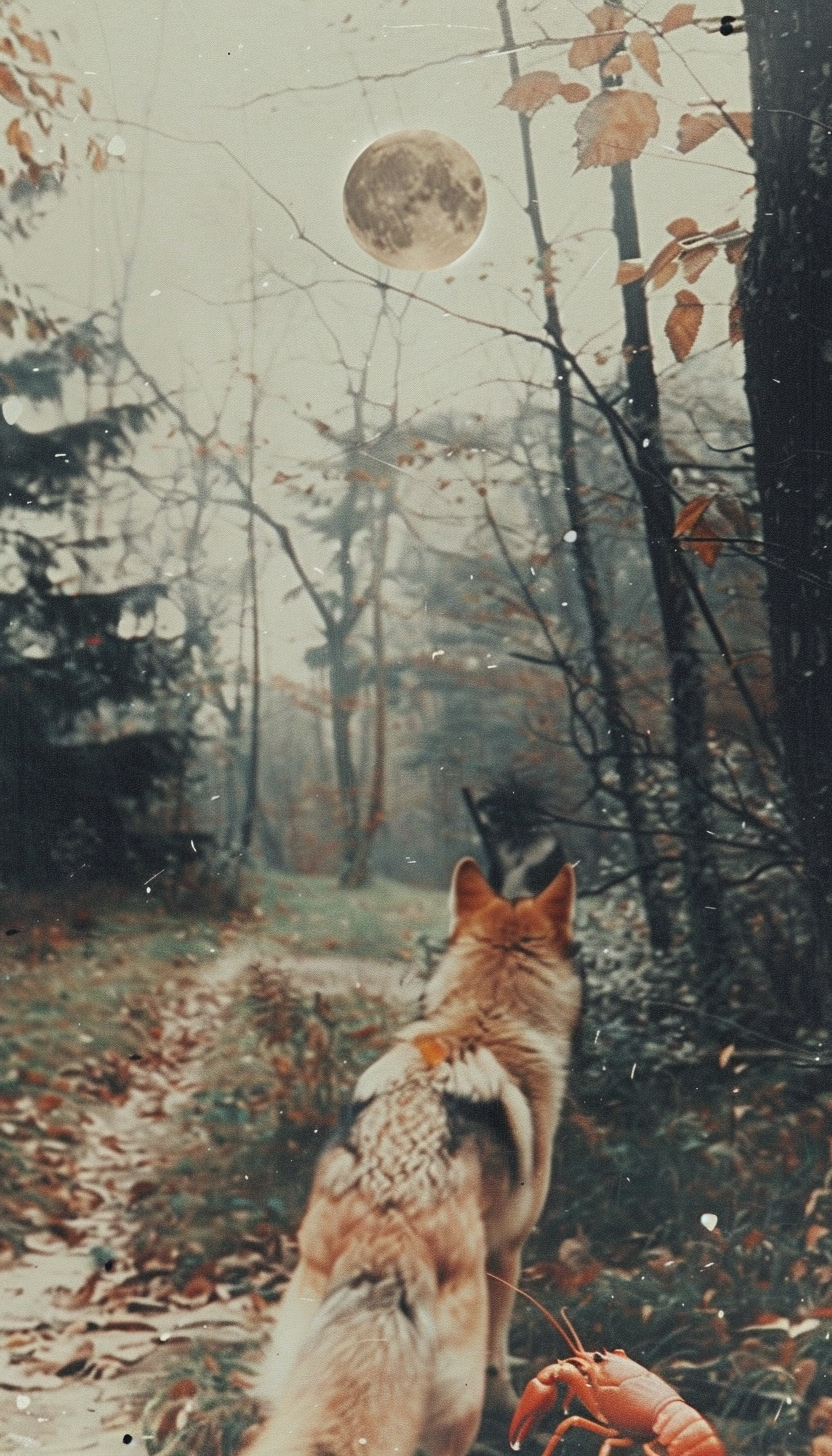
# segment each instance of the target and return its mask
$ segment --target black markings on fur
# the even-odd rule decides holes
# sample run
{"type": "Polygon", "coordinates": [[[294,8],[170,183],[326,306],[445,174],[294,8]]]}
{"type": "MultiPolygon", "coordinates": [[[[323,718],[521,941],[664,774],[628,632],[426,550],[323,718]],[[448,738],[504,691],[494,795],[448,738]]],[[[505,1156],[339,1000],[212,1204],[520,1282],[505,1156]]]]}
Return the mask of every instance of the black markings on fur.
{"type": "Polygon", "coordinates": [[[457,1152],[465,1139],[471,1136],[485,1136],[495,1145],[507,1160],[508,1170],[511,1181],[516,1184],[519,1179],[519,1156],[505,1108],[500,1100],[478,1102],[468,1098],[446,1093],[442,1098],[448,1120],[449,1130],[449,1151],[451,1155],[457,1152]]]}
{"type": "Polygon", "coordinates": [[[329,1146],[343,1146],[353,1152],[357,1151],[352,1141],[352,1133],[359,1118],[372,1099],[362,1101],[354,1101],[341,1107],[337,1126],[329,1146]]]}

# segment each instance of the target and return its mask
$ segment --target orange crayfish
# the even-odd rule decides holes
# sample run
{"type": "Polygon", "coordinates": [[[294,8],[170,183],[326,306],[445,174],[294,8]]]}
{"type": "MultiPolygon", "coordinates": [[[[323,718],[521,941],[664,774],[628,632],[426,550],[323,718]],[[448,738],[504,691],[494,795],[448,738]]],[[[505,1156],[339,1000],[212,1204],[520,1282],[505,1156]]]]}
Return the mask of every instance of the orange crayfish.
{"type": "Polygon", "coordinates": [[[564,1419],[559,1422],[542,1456],[551,1456],[568,1430],[577,1427],[605,1437],[597,1456],[609,1456],[613,1448],[629,1448],[640,1444],[650,1456],[727,1456],[721,1439],[701,1414],[685,1402],[671,1385],[627,1356],[623,1350],[587,1352],[564,1310],[560,1311],[565,1327],[530,1295],[525,1295],[551,1322],[571,1348],[571,1356],[543,1368],[526,1386],[511,1422],[509,1438],[513,1450],[517,1450],[536,1422],[557,1403],[562,1390],[564,1419]],[[565,1415],[573,1398],[579,1400],[591,1416],[565,1415]]]}

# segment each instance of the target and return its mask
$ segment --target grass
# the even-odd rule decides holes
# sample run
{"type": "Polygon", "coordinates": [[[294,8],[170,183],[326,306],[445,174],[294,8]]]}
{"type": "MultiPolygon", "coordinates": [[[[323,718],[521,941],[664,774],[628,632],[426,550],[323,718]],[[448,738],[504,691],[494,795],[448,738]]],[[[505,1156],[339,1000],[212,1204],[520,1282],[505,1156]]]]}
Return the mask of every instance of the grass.
{"type": "MultiPolygon", "coordinates": [[[[525,1254],[524,1285],[555,1312],[565,1304],[588,1348],[621,1346],[636,1360],[663,1375],[717,1424],[733,1456],[800,1456],[827,1456],[832,1443],[832,1108],[825,1054],[803,1049],[702,1049],[683,1005],[676,1022],[655,1021],[638,933],[627,936],[584,906],[582,931],[596,984],[556,1146],[551,1196],[525,1254]],[[717,1215],[712,1230],[700,1223],[703,1212],[717,1215]]],[[[195,1301],[245,1294],[263,1311],[278,1298],[292,1263],[292,1243],[317,1156],[357,1075],[387,1044],[396,1015],[374,996],[304,994],[289,984],[279,962],[297,952],[408,961],[419,956],[419,935],[442,939],[446,896],[380,883],[350,894],[324,879],[268,875],[256,885],[263,913],[235,926],[253,938],[256,962],[242,974],[193,1098],[181,1106],[161,1145],[159,1166],[133,1211],[135,1254],[151,1278],[195,1301]]],[[[135,1059],[152,1048],[166,1002],[215,960],[232,926],[100,895],[94,916],[47,902],[6,906],[7,927],[21,929],[2,946],[4,1042],[0,1054],[0,1236],[14,1255],[31,1229],[46,1226],[72,1242],[71,1165],[84,1107],[92,1099],[123,1098],[135,1059]]],[[[144,1413],[149,1449],[167,1456],[233,1456],[257,1415],[250,1389],[251,1347],[206,1345],[173,1358],[144,1413]]],[[[513,1337],[518,1383],[566,1351],[538,1312],[519,1301],[513,1337]]],[[[597,1452],[598,1439],[572,1432],[563,1456],[597,1452]]]]}
{"type": "Polygon", "coordinates": [[[379,877],[363,890],[344,890],[332,878],[270,874],[258,877],[259,901],[266,915],[274,943],[309,954],[335,953],[375,960],[414,960],[420,937],[442,940],[448,929],[448,900],[445,892],[406,886],[379,877]]]}

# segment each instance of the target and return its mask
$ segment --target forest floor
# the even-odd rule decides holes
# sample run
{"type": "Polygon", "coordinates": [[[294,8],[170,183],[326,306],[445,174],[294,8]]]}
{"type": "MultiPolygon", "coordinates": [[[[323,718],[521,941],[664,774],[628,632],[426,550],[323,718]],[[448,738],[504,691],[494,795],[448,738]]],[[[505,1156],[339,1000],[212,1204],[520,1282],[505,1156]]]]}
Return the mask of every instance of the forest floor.
{"type": "MultiPolygon", "coordinates": [[[[0,1452],[110,1453],[127,1445],[165,1456],[234,1456],[259,1415],[250,1392],[258,1353],[293,1262],[293,1239],[315,1158],[355,1077],[387,1044],[392,1027],[409,1013],[422,984],[415,941],[423,928],[435,939],[444,921],[445,896],[385,886],[343,902],[328,882],[283,878],[262,895],[263,912],[211,921],[147,906],[6,905],[2,1017],[4,1035],[0,1076],[0,1452]]],[[[651,1063],[648,1036],[612,1022],[592,997],[557,1146],[551,1199],[526,1252],[525,1285],[555,1311],[566,1303],[589,1347],[618,1346],[664,1375],[719,1424],[729,1452],[832,1455],[832,1101],[805,1055],[783,1059],[772,1047],[745,1058],[739,1042],[701,1052],[685,1043],[675,1064],[651,1063]]],[[[564,1351],[537,1311],[520,1303],[513,1337],[519,1381],[564,1351]]],[[[627,967],[605,923],[589,919],[582,932],[589,954],[604,966],[603,995],[627,967]]],[[[596,1450],[598,1439],[573,1432],[565,1456],[596,1450]]],[[[489,1428],[487,1450],[507,1448],[489,1428]]]]}

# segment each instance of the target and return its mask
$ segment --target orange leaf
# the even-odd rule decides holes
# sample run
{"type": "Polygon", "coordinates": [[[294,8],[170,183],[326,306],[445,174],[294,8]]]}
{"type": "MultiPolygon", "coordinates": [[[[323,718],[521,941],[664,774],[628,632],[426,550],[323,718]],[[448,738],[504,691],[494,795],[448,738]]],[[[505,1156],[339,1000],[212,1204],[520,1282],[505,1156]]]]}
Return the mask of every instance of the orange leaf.
{"type": "Polygon", "coordinates": [[[806,1248],[811,1252],[816,1252],[819,1241],[829,1233],[829,1228],[821,1224],[814,1223],[809,1226],[806,1232],[805,1239],[806,1248]]]}
{"type": "Polygon", "coordinates": [[[47,47],[41,38],[30,36],[19,30],[16,33],[18,42],[27,49],[32,59],[47,65],[51,65],[51,57],[47,47]]]}
{"type": "Polygon", "coordinates": [[[632,69],[632,62],[629,56],[623,52],[619,52],[611,57],[602,67],[602,77],[608,78],[624,74],[632,69]]]}
{"type": "Polygon", "coordinates": [[[693,219],[689,217],[679,217],[666,226],[666,231],[676,238],[681,240],[694,235],[701,231],[697,222],[693,219]]]}
{"type": "Polygon", "coordinates": [[[744,1237],[742,1241],[743,1250],[748,1252],[761,1245],[766,1241],[762,1232],[756,1229],[751,1229],[744,1237]]]}
{"type": "Polygon", "coordinates": [[[602,5],[591,10],[587,16],[596,32],[621,31],[628,17],[621,7],[602,5]]]}
{"type": "Polygon", "coordinates": [[[16,78],[6,64],[0,64],[0,94],[9,102],[23,107],[27,105],[25,94],[16,78]]]}
{"type": "Polygon", "coordinates": [[[732,233],[740,227],[739,219],[735,218],[728,223],[712,230],[711,237],[718,238],[726,234],[732,233]]]}
{"type": "Polygon", "coordinates": [[[699,521],[712,502],[712,496],[698,496],[686,503],[680,512],[675,525],[673,535],[675,539],[688,534],[699,521]]]}
{"type": "Polygon", "coordinates": [[[665,325],[665,332],[676,360],[680,362],[688,356],[699,332],[704,312],[704,306],[694,293],[683,289],[676,294],[676,303],[665,325]]]}
{"type": "Polygon", "coordinates": [[[731,121],[746,141],[751,141],[752,137],[752,115],[748,112],[728,112],[727,115],[731,121]]]}
{"type": "Polygon", "coordinates": [[[569,104],[574,104],[584,100],[591,94],[589,88],[582,83],[571,82],[567,82],[562,84],[560,91],[560,96],[569,104]]]}
{"type": "Polygon", "coordinates": [[[639,156],[650,138],[657,136],[659,125],[658,109],[652,96],[624,88],[602,92],[590,100],[578,117],[576,122],[578,162],[576,170],[597,166],[610,166],[639,156]]]}
{"type": "Polygon", "coordinates": [[[722,550],[723,543],[716,532],[703,520],[697,528],[698,533],[697,537],[688,541],[689,548],[697,554],[705,566],[712,569],[722,550]]]}
{"type": "Polygon", "coordinates": [[[101,147],[91,138],[88,144],[87,155],[90,160],[93,171],[97,172],[101,172],[106,169],[107,162],[106,155],[101,147]]]}
{"type": "Polygon", "coordinates": [[[658,26],[664,35],[676,29],[692,23],[695,11],[695,4],[680,3],[672,6],[658,26]]]}
{"type": "MultiPolygon", "coordinates": [[[[518,78],[502,96],[499,104],[526,114],[533,114],[542,107],[559,95],[563,95],[564,86],[560,78],[556,73],[542,70],[528,73],[518,78]]],[[[590,95],[589,88],[574,82],[569,89],[573,91],[578,90],[581,94],[566,99],[581,100],[590,95]]]]}
{"type": "Polygon", "coordinates": [[[728,320],[729,328],[729,341],[731,345],[741,342],[744,336],[743,331],[742,310],[740,302],[735,294],[730,304],[728,320]]]}
{"type": "Polygon", "coordinates": [[[705,112],[697,115],[686,113],[680,119],[677,136],[678,152],[686,154],[708,139],[725,126],[725,120],[719,112],[705,112]]]}
{"type": "Polygon", "coordinates": [[[701,246],[685,250],[682,255],[681,264],[683,274],[687,282],[694,283],[713,259],[718,255],[718,248],[712,243],[706,243],[701,246]]]}
{"type": "Polygon", "coordinates": [[[662,84],[660,72],[660,59],[658,49],[652,36],[646,31],[640,31],[630,36],[630,49],[641,67],[657,84],[662,84]]]}
{"type": "Polygon", "coordinates": [[[644,277],[645,271],[643,261],[639,260],[625,260],[620,263],[614,282],[616,286],[624,286],[644,277]]]}
{"type": "Polygon", "coordinates": [[[568,64],[575,69],[582,69],[605,62],[619,44],[620,35],[596,34],[577,38],[572,44],[568,53],[568,64]]]}
{"type": "Polygon", "coordinates": [[[742,262],[747,251],[749,238],[739,240],[735,240],[725,246],[725,253],[727,261],[732,264],[736,265],[742,262]]]}
{"type": "Polygon", "coordinates": [[[79,95],[79,102],[83,109],[88,113],[90,112],[92,103],[92,97],[88,88],[84,87],[79,95]]]}
{"type": "Polygon", "coordinates": [[[33,143],[31,135],[22,128],[18,118],[13,118],[6,130],[6,139],[11,147],[16,148],[22,160],[27,161],[31,158],[33,143]]]}
{"type": "Polygon", "coordinates": [[[652,281],[655,289],[660,287],[676,273],[676,260],[682,251],[678,242],[674,240],[666,244],[659,252],[648,267],[644,277],[646,283],[652,281]]]}

